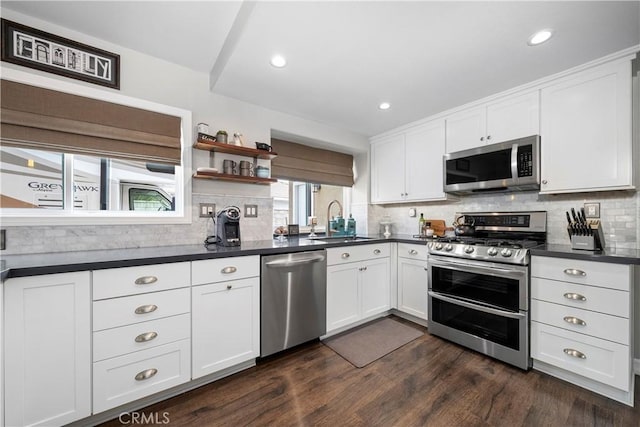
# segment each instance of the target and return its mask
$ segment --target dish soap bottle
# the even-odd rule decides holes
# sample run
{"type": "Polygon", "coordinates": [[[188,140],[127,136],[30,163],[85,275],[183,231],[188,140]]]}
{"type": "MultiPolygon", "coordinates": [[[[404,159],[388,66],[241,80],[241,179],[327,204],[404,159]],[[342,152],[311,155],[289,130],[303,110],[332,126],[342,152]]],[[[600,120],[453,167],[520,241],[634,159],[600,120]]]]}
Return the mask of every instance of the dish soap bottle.
{"type": "Polygon", "coordinates": [[[419,223],[419,233],[417,233],[421,236],[424,236],[426,229],[425,223],[426,221],[423,213],[420,214],[419,223]]]}

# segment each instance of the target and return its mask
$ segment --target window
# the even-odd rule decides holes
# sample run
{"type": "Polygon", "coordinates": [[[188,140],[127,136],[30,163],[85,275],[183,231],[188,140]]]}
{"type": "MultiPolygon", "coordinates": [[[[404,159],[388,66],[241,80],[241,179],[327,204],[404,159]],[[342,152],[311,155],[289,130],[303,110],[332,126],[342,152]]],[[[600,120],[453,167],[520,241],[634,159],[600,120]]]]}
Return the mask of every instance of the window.
{"type": "MultiPolygon", "coordinates": [[[[348,218],[348,200],[351,188],[333,185],[317,184],[297,181],[279,180],[271,186],[271,195],[273,199],[273,228],[290,224],[298,224],[301,230],[310,231],[309,217],[316,216],[317,224],[316,231],[325,229],[327,222],[327,210],[329,203],[333,200],[338,200],[343,207],[342,215],[348,218]]],[[[330,216],[338,216],[338,207],[332,209],[330,216]]]]}
{"type": "Polygon", "coordinates": [[[188,142],[192,139],[191,115],[189,111],[136,99],[119,94],[15,70],[3,70],[3,92],[0,158],[0,213],[4,225],[18,225],[47,224],[191,223],[191,188],[188,184],[191,170],[191,151],[188,142]],[[67,107],[46,110],[48,105],[67,107]],[[36,96],[42,90],[43,100],[36,96]],[[101,123],[92,131],[93,123],[101,123]]]}

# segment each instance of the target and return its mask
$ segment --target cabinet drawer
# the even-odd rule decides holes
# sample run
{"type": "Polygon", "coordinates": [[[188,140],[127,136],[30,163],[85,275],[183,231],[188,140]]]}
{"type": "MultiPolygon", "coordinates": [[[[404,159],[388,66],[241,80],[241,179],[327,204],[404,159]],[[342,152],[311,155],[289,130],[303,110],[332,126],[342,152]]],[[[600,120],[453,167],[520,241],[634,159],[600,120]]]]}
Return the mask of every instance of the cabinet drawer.
{"type": "Polygon", "coordinates": [[[190,288],[172,290],[98,301],[93,303],[93,331],[117,327],[190,312],[190,288]]]}
{"type": "Polygon", "coordinates": [[[532,277],[531,282],[531,296],[535,299],[587,310],[628,318],[630,311],[630,296],[629,292],[591,286],[532,277]]]}
{"type": "Polygon", "coordinates": [[[628,265],[614,264],[568,259],[533,256],[531,262],[531,276],[569,282],[586,284],[625,291],[629,291],[631,276],[631,267],[628,265]]]}
{"type": "Polygon", "coordinates": [[[630,339],[630,333],[629,320],[623,318],[546,302],[535,300],[531,300],[531,320],[599,338],[619,343],[625,345],[629,345],[630,339]]]}
{"type": "Polygon", "coordinates": [[[169,317],[101,331],[93,333],[93,358],[94,362],[166,344],[190,337],[190,316],[188,313],[169,317]]]}
{"type": "Polygon", "coordinates": [[[416,259],[427,261],[428,257],[428,253],[427,246],[423,244],[416,244],[398,243],[398,256],[403,258],[416,259]]]}
{"type": "Polygon", "coordinates": [[[190,272],[189,261],[180,263],[158,264],[151,265],[100,270],[93,271],[93,300],[97,300],[156,291],[185,287],[190,286],[190,272]]]}
{"type": "Polygon", "coordinates": [[[190,380],[190,340],[187,339],[115,358],[105,360],[93,364],[93,412],[97,413],[155,393],[186,382],[190,380]]]}
{"type": "Polygon", "coordinates": [[[245,278],[259,276],[260,272],[260,256],[244,256],[240,257],[231,257],[208,260],[192,261],[192,285],[198,285],[245,278]]]}
{"type": "Polygon", "coordinates": [[[327,265],[343,264],[345,263],[356,262],[368,259],[382,258],[390,256],[390,243],[380,243],[378,244],[373,244],[332,248],[327,248],[327,265]]]}
{"type": "Polygon", "coordinates": [[[629,391],[631,370],[631,357],[629,347],[616,343],[595,338],[531,321],[531,353],[532,358],[548,363],[571,372],[625,391],[629,391]],[[566,352],[579,351],[585,358],[573,356],[566,352]]]}

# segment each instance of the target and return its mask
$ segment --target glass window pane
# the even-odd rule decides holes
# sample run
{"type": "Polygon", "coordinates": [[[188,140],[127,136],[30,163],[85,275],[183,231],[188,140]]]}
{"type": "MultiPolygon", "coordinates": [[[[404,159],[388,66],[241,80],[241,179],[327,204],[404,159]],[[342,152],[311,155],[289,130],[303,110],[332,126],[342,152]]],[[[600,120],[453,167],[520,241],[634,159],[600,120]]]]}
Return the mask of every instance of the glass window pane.
{"type": "Polygon", "coordinates": [[[18,208],[63,209],[63,154],[38,150],[7,147],[0,147],[0,208],[18,208]]]}

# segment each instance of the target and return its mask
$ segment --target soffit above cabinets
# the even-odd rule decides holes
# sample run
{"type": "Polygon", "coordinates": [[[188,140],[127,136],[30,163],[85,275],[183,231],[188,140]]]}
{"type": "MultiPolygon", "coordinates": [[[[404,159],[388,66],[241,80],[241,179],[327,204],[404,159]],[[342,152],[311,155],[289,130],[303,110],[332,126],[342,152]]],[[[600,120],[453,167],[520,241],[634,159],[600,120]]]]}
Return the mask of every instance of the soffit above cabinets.
{"type": "Polygon", "coordinates": [[[268,1],[255,3],[204,1],[197,2],[155,1],[114,2],[100,1],[3,1],[2,7],[70,29],[205,73],[212,73],[212,92],[370,136],[437,113],[640,44],[640,3],[627,1],[490,2],[396,2],[388,1],[332,2],[323,1],[287,2],[268,1]],[[541,28],[553,28],[553,38],[540,46],[527,46],[528,37],[541,28]],[[283,54],[288,62],[285,68],[277,69],[268,64],[273,54],[283,54]],[[377,106],[384,101],[391,103],[391,109],[380,111],[377,106]]]}

